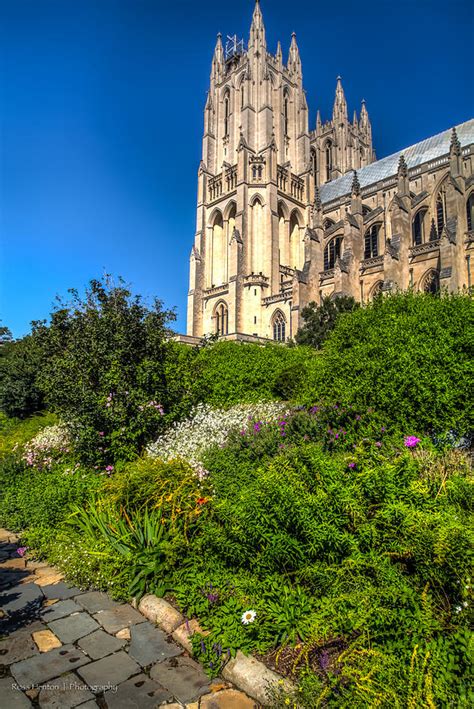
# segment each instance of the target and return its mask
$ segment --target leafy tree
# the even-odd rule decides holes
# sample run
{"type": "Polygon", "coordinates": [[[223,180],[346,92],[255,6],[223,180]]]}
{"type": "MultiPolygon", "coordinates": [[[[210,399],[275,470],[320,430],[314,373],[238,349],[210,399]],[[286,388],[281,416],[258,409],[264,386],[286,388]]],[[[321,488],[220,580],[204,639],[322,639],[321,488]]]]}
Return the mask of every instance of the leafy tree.
{"type": "Polygon", "coordinates": [[[43,396],[37,384],[37,375],[40,369],[41,361],[41,353],[32,337],[28,336],[16,341],[12,340],[10,331],[4,327],[0,327],[0,410],[10,417],[25,418],[44,409],[43,396]]]}
{"type": "Polygon", "coordinates": [[[302,309],[302,317],[304,321],[304,325],[298,331],[296,335],[296,343],[302,345],[308,345],[313,347],[319,349],[327,338],[330,332],[334,329],[337,319],[341,313],[350,312],[359,307],[353,297],[349,296],[339,296],[333,299],[328,296],[323,297],[320,307],[313,301],[302,309]]]}
{"type": "Polygon", "coordinates": [[[161,302],[155,299],[150,308],[127,288],[121,278],[116,285],[107,277],[102,280],[92,280],[83,299],[76,290],[70,290],[71,302],[59,301],[48,327],[45,322],[35,322],[32,336],[43,354],[43,365],[39,381],[49,407],[71,427],[76,439],[77,449],[83,460],[100,465],[112,465],[115,461],[131,459],[148,440],[163,427],[163,420],[170,404],[166,386],[165,361],[167,343],[170,333],[168,323],[174,319],[174,313],[163,309],[161,302]]]}

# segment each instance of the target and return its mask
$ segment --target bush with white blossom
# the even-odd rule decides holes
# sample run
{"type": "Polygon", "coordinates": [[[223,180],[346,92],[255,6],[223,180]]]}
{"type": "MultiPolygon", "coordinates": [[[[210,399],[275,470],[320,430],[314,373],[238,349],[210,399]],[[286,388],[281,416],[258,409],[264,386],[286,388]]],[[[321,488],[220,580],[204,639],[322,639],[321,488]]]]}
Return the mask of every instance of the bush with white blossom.
{"type": "Polygon", "coordinates": [[[274,421],[288,411],[288,405],[281,402],[263,402],[255,404],[235,406],[227,410],[217,409],[205,404],[199,404],[194,410],[190,418],[177,423],[166,433],[148,446],[147,451],[148,455],[167,461],[177,458],[181,458],[187,461],[196,468],[199,477],[204,477],[207,473],[202,464],[201,457],[204,451],[214,445],[224,445],[231,431],[245,427],[251,421],[274,421]]]}
{"type": "Polygon", "coordinates": [[[58,425],[48,426],[42,430],[24,446],[22,458],[28,466],[34,467],[40,469],[50,469],[52,465],[66,455],[70,453],[71,449],[71,439],[67,427],[63,424],[56,424],[58,425]]]}

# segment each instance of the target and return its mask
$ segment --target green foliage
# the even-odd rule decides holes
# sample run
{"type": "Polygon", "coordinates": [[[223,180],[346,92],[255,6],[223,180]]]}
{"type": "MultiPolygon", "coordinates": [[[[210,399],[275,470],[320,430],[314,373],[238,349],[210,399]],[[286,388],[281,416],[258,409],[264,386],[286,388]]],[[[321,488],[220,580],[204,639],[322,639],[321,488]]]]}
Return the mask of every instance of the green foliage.
{"type": "Polygon", "coordinates": [[[300,345],[307,345],[319,349],[334,328],[338,319],[341,314],[354,311],[359,305],[352,296],[339,296],[333,299],[329,296],[324,296],[319,307],[315,302],[311,302],[302,309],[301,315],[304,322],[303,326],[299,329],[296,335],[296,342],[300,345]]]}
{"type": "Polygon", "coordinates": [[[15,449],[19,449],[45,427],[59,423],[56,415],[49,413],[44,414],[33,416],[24,420],[9,418],[4,414],[0,414],[0,457],[11,452],[15,449]]]}
{"type": "Polygon", "coordinates": [[[159,404],[167,410],[168,405],[164,361],[166,348],[167,324],[174,314],[163,310],[159,301],[155,300],[150,308],[143,304],[139,296],[134,297],[121,281],[116,285],[107,280],[91,282],[84,298],[80,298],[76,291],[70,291],[72,298],[71,303],[61,303],[52,315],[50,326],[36,322],[32,336],[43,352],[42,369],[37,378],[50,407],[72,428],[76,441],[76,449],[84,461],[100,465],[133,458],[143,445],[163,428],[163,417],[159,404]]]}
{"type": "Polygon", "coordinates": [[[382,298],[339,319],[334,330],[326,342],[312,383],[305,392],[305,402],[310,404],[323,398],[329,401],[346,401],[360,408],[371,406],[390,421],[409,432],[441,434],[451,431],[458,436],[469,435],[473,428],[473,351],[474,313],[472,299],[466,295],[447,295],[435,298],[424,294],[403,293],[382,298]]]}
{"type": "Polygon", "coordinates": [[[44,397],[37,381],[43,359],[41,350],[35,338],[31,336],[27,336],[19,341],[3,340],[0,345],[0,411],[10,417],[25,418],[40,411],[44,408],[44,397]]]}

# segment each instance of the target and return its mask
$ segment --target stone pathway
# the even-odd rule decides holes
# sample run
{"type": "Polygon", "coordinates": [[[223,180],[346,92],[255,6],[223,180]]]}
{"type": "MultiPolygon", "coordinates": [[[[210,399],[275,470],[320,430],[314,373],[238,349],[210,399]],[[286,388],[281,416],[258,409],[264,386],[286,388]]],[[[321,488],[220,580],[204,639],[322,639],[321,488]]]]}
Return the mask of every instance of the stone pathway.
{"type": "Polygon", "coordinates": [[[0,528],[0,709],[21,709],[34,706],[46,709],[98,709],[155,709],[159,707],[197,709],[255,709],[258,705],[246,695],[222,679],[211,681],[197,662],[168,635],[150,622],[129,604],[119,604],[104,593],[96,591],[83,591],[66,583],[60,573],[46,564],[20,557],[17,552],[18,542],[16,535],[0,528]]]}

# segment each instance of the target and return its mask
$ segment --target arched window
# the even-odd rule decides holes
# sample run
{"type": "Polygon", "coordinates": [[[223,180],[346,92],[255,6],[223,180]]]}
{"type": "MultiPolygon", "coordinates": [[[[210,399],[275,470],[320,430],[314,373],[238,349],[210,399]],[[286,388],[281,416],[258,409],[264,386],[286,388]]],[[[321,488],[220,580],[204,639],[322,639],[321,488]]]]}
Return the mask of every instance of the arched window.
{"type": "Polygon", "coordinates": [[[375,224],[368,229],[365,234],[364,253],[364,259],[372,258],[378,256],[379,252],[378,245],[379,236],[380,224],[375,224]]]}
{"type": "Polygon", "coordinates": [[[300,220],[295,209],[290,216],[289,231],[289,246],[290,266],[293,268],[300,268],[300,249],[301,245],[300,232],[300,220]]]}
{"type": "Polygon", "coordinates": [[[436,205],[436,223],[437,227],[438,237],[440,237],[445,223],[444,204],[443,197],[441,193],[437,196],[436,205]]]}
{"type": "Polygon", "coordinates": [[[328,139],[325,146],[325,154],[326,176],[326,181],[330,181],[333,167],[332,162],[332,142],[328,139]]]}
{"type": "Polygon", "coordinates": [[[425,227],[424,220],[425,222],[426,209],[420,209],[416,214],[413,220],[412,227],[412,242],[414,246],[422,244],[425,240],[425,227]]]}
{"type": "Polygon", "coordinates": [[[467,216],[467,227],[468,231],[474,231],[474,191],[469,196],[466,204],[467,216]]]}
{"type": "Polygon", "coordinates": [[[377,281],[373,286],[370,291],[369,296],[369,300],[373,300],[381,295],[383,291],[382,292],[383,286],[383,281],[377,281]]]}
{"type": "Polygon", "coordinates": [[[240,86],[241,96],[241,107],[243,110],[245,103],[245,76],[242,81],[240,86]]]}
{"type": "Polygon", "coordinates": [[[435,294],[439,293],[440,288],[439,275],[438,271],[432,269],[425,274],[421,280],[420,289],[423,292],[435,295],[435,294]]]}
{"type": "Polygon", "coordinates": [[[226,91],[224,99],[224,137],[228,137],[229,133],[229,127],[230,105],[230,95],[228,91],[226,91]]]}
{"type": "Polygon", "coordinates": [[[323,221],[323,227],[326,231],[327,230],[331,227],[334,226],[335,222],[332,219],[328,218],[323,221]]]}
{"type": "Polygon", "coordinates": [[[342,251],[343,237],[339,236],[334,238],[329,241],[325,248],[324,255],[324,270],[326,270],[334,268],[337,259],[341,256],[342,251]]]}
{"type": "Polygon", "coordinates": [[[317,157],[316,150],[312,147],[310,154],[311,168],[313,175],[314,184],[317,186],[317,157]]]}
{"type": "Polygon", "coordinates": [[[225,303],[221,302],[216,306],[215,313],[215,332],[218,336],[227,335],[228,333],[228,309],[225,303]]]}
{"type": "Polygon", "coordinates": [[[284,130],[285,136],[288,136],[289,118],[289,99],[288,92],[289,91],[285,90],[284,95],[284,130]]]}
{"type": "Polygon", "coordinates": [[[285,342],[286,338],[286,319],[281,311],[277,311],[274,315],[272,320],[273,328],[273,340],[280,342],[285,342]]]}
{"type": "Polygon", "coordinates": [[[213,286],[221,285],[227,281],[227,241],[225,237],[223,217],[220,211],[217,211],[214,217],[212,225],[212,249],[211,274],[210,285],[213,286]]]}

